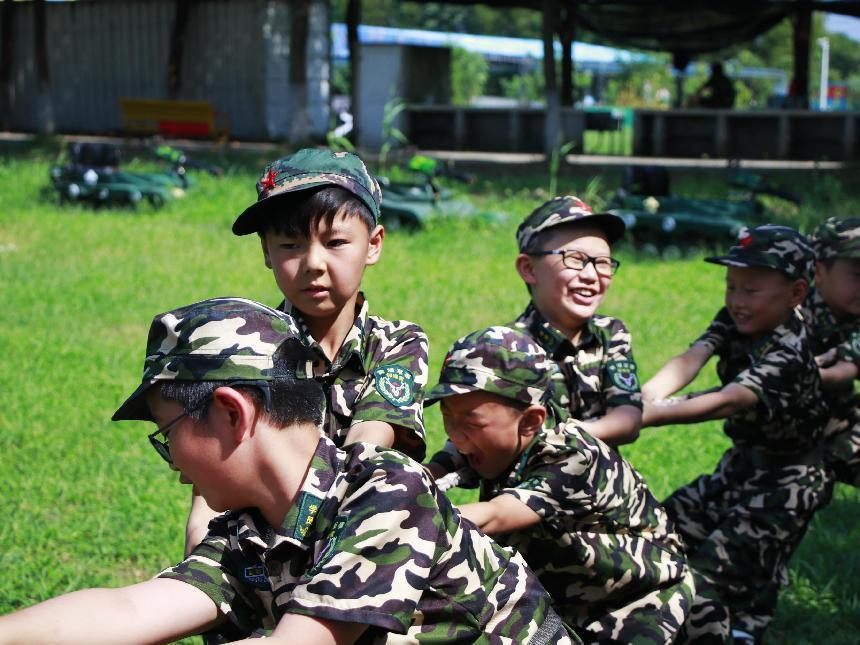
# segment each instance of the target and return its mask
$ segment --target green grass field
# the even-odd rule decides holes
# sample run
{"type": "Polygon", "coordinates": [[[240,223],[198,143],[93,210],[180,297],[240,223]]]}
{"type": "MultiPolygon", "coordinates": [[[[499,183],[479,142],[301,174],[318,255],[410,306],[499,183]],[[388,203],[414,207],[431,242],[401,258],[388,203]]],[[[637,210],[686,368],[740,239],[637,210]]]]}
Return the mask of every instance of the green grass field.
{"type": "MultiPolygon", "coordinates": [[[[274,305],[281,299],[270,273],[264,268],[256,237],[235,238],[229,230],[235,216],[254,196],[253,185],[263,161],[252,156],[234,160],[224,179],[202,177],[186,197],[158,210],[98,210],[57,204],[44,194],[49,166],[46,154],[26,149],[0,157],[0,506],[0,614],[84,586],[119,585],[147,577],[180,559],[189,492],[148,445],[146,423],[110,423],[110,414],[138,383],[149,321],[155,313],[217,295],[242,295],[274,305]]],[[[532,191],[549,183],[544,173],[496,170],[484,173],[474,192],[476,205],[509,215],[505,223],[437,222],[421,233],[392,232],[386,239],[382,262],[366,273],[366,293],[375,314],[420,322],[431,339],[431,382],[451,341],[480,326],[512,320],[526,304],[526,293],[513,269],[515,225],[538,202],[532,191]]],[[[768,636],[771,643],[845,643],[860,642],[860,494],[840,487],[831,506],[817,516],[792,563],[793,587],[783,593],[777,618],[768,636]]],[[[634,347],[643,380],[698,335],[721,305],[723,270],[695,259],[663,262],[621,251],[623,265],[602,311],[623,318],[634,335],[634,347]]],[[[641,439],[623,452],[645,477],[658,498],[713,467],[728,443],[716,422],[694,426],[644,430],[641,439]]],[[[846,173],[794,173],[780,178],[807,196],[807,206],[792,215],[803,226],[831,214],[860,214],[860,191],[846,173]]],[[[720,195],[724,190],[719,173],[688,172],[677,178],[676,190],[720,195]]],[[[563,192],[607,192],[618,180],[618,170],[606,172],[598,184],[590,180],[593,173],[560,177],[563,192]]],[[[431,451],[442,445],[444,435],[437,409],[429,409],[426,420],[431,451]]],[[[693,386],[716,384],[712,370],[693,386]]],[[[460,491],[454,500],[469,499],[460,491]]]]}

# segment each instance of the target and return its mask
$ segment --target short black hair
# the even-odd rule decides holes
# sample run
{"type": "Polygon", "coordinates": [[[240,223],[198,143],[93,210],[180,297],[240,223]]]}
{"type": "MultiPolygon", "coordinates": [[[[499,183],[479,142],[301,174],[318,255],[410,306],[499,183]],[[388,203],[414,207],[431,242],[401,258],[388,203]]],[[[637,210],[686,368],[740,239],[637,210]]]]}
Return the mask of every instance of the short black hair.
{"type": "Polygon", "coordinates": [[[272,199],[259,233],[262,237],[267,231],[291,237],[300,237],[309,238],[312,228],[316,228],[324,220],[329,226],[339,213],[346,217],[359,217],[371,232],[375,226],[375,220],[369,208],[357,197],[345,188],[338,186],[324,186],[285,194],[272,199]]]}
{"type": "Polygon", "coordinates": [[[212,395],[217,388],[226,386],[234,388],[250,398],[256,407],[266,415],[276,427],[283,427],[310,422],[319,427],[322,423],[325,406],[325,397],[320,383],[312,378],[297,378],[296,367],[298,361],[306,359],[313,360],[313,355],[296,340],[292,339],[282,344],[273,357],[274,380],[258,384],[225,380],[221,381],[191,381],[171,380],[162,382],[160,393],[163,399],[177,402],[189,416],[197,422],[205,418],[208,407],[202,403],[212,395]],[[268,405],[265,387],[269,390],[268,405]]]}

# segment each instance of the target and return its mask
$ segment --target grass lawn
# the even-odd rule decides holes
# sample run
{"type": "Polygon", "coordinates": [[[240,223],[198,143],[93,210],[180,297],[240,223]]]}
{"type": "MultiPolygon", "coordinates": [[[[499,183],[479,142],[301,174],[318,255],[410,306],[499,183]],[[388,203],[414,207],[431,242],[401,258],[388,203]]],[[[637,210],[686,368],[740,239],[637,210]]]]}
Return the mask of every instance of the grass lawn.
{"type": "MultiPolygon", "coordinates": [[[[263,160],[250,157],[234,160],[224,179],[201,176],[186,197],[158,210],[100,210],[58,205],[41,192],[48,183],[49,158],[41,152],[25,150],[0,157],[0,473],[0,614],[84,586],[119,585],[144,578],[180,559],[189,494],[146,442],[146,423],[110,423],[109,416],[139,381],[148,321],[158,312],[214,296],[239,295],[276,305],[281,296],[264,266],[256,237],[235,238],[229,230],[235,215],[254,197],[253,186],[263,160]]],[[[476,204],[508,215],[504,223],[437,222],[416,235],[395,230],[386,239],[382,262],[366,273],[365,288],[373,313],[420,322],[431,339],[431,382],[451,341],[484,325],[511,321],[526,305],[526,293],[513,268],[515,225],[539,201],[533,191],[549,183],[544,174],[496,170],[484,174],[473,191],[476,204]]],[[[769,642],[844,643],[860,641],[860,494],[839,487],[833,504],[817,516],[792,563],[793,588],[784,592],[769,642]]],[[[622,266],[602,311],[623,318],[632,332],[641,377],[646,380],[668,358],[685,348],[705,327],[721,304],[723,269],[693,259],[663,262],[621,251],[622,266]]],[[[710,471],[728,444],[716,422],[692,426],[645,430],[639,442],[623,450],[660,499],[699,474],[710,471]]],[[[847,174],[789,174],[781,178],[809,198],[806,207],[790,215],[805,226],[830,214],[860,214],[860,188],[847,182],[847,174]]],[[[597,183],[587,174],[562,176],[560,190],[604,194],[618,182],[618,171],[609,171],[597,183]]],[[[691,172],[678,177],[677,192],[701,191],[718,196],[724,191],[720,173],[691,172]]],[[[440,447],[445,436],[435,407],[426,414],[430,451],[440,447]]],[[[707,387],[717,382],[712,369],[693,386],[707,387]]],[[[471,498],[460,490],[452,495],[456,502],[471,498]]]]}

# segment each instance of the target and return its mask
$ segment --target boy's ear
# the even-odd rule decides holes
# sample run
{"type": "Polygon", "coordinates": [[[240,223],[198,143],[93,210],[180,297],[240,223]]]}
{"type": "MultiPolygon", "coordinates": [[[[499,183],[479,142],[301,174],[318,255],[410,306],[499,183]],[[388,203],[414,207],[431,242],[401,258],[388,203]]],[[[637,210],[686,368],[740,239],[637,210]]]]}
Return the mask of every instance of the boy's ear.
{"type": "Polygon", "coordinates": [[[519,422],[518,431],[520,436],[524,438],[529,439],[537,434],[542,428],[547,416],[546,408],[541,405],[533,404],[523,411],[519,422]]]}
{"type": "Polygon", "coordinates": [[[370,233],[366,265],[372,265],[377,263],[380,257],[384,238],[384,227],[381,225],[377,225],[370,233]]]}
{"type": "Polygon", "coordinates": [[[253,428],[256,415],[256,408],[250,399],[245,397],[242,393],[232,387],[222,386],[214,391],[212,404],[221,415],[235,441],[239,443],[249,437],[253,428]]]}
{"type": "Polygon", "coordinates": [[[267,240],[264,234],[260,236],[262,252],[263,252],[265,265],[268,269],[272,269],[272,264],[270,258],[268,244],[267,240]]]}
{"type": "Polygon", "coordinates": [[[809,286],[807,280],[803,279],[796,279],[791,286],[791,306],[796,307],[801,304],[807,295],[809,286]]]}
{"type": "Polygon", "coordinates": [[[534,272],[533,257],[524,253],[520,253],[517,257],[515,261],[516,270],[524,282],[528,285],[532,285],[536,283],[536,278],[534,272]]]}

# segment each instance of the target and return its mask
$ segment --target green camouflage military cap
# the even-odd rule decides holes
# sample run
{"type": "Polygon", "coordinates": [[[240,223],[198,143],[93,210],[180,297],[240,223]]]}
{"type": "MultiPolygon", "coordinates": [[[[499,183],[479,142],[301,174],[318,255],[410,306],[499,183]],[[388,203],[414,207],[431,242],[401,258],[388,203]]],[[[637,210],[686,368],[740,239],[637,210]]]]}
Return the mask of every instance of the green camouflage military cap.
{"type": "Polygon", "coordinates": [[[533,251],[538,250],[531,247],[533,240],[538,233],[553,227],[574,222],[581,222],[594,226],[604,232],[610,244],[614,243],[624,235],[626,227],[623,218],[610,213],[593,213],[591,208],[577,197],[568,195],[554,198],[544,203],[527,216],[517,229],[516,236],[519,252],[533,251]]]}
{"type": "Polygon", "coordinates": [[[860,217],[854,217],[840,218],[832,217],[819,224],[810,236],[810,240],[816,255],[816,260],[825,261],[838,258],[860,258],[860,217]]]}
{"type": "Polygon", "coordinates": [[[502,326],[495,326],[474,332],[456,341],[448,352],[441,371],[438,384],[426,395],[425,406],[448,396],[481,390],[529,404],[541,404],[550,384],[551,371],[554,365],[536,341],[522,331],[502,326]]]}
{"type": "Polygon", "coordinates": [[[273,199],[284,194],[323,186],[336,185],[348,190],[369,208],[375,222],[380,218],[381,188],[358,156],[349,152],[335,152],[328,149],[307,148],[273,162],[266,166],[256,185],[258,195],[257,202],[246,209],[233,224],[232,230],[235,235],[244,235],[260,231],[273,199]]]}
{"type": "MultiPolygon", "coordinates": [[[[158,381],[174,380],[191,381],[226,381],[257,382],[274,380],[273,355],[287,339],[300,339],[300,333],[293,318],[288,314],[247,299],[224,297],[207,300],[183,307],[155,316],[150,327],[141,384],[113,415],[112,420],[152,420],[144,395],[147,390],[158,381]]],[[[303,374],[313,374],[305,365],[303,374]]],[[[294,371],[290,376],[297,377],[294,371]]]]}
{"type": "Polygon", "coordinates": [[[731,247],[726,255],[704,258],[708,262],[727,266],[750,267],[768,267],[778,270],[792,280],[799,279],[811,280],[814,259],[814,253],[807,239],[797,231],[787,226],[767,224],[750,228],[744,227],[739,231],[737,244],[731,247]]]}

